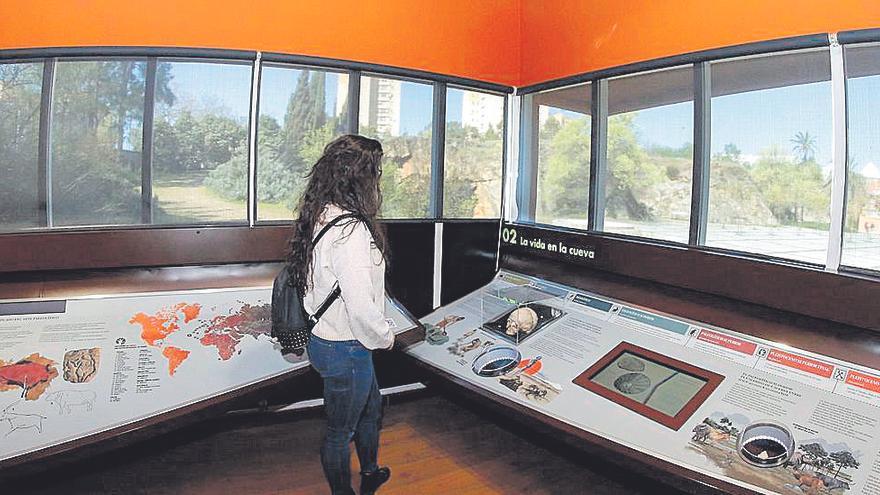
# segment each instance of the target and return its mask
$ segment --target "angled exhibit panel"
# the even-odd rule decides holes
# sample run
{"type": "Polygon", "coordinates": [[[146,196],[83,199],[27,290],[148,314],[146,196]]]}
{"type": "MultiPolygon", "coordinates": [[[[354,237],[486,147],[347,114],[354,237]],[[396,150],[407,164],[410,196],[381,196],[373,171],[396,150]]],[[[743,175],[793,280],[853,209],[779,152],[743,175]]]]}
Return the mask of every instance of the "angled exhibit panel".
{"type": "MultiPolygon", "coordinates": [[[[271,328],[271,288],[261,287],[162,292],[112,296],[96,296],[58,300],[21,300],[0,302],[0,437],[0,467],[8,467],[62,453],[150,425],[156,425],[232,399],[244,393],[306,373],[309,364],[307,355],[281,354],[276,342],[268,336],[271,328]]],[[[404,346],[419,334],[407,333],[420,325],[397,300],[386,297],[386,318],[404,346]]]]}
{"type": "Polygon", "coordinates": [[[571,427],[586,434],[599,436],[629,450],[645,454],[663,466],[671,464],[686,468],[687,476],[726,492],[784,493],[823,487],[822,493],[880,494],[880,475],[876,470],[880,446],[880,371],[807,351],[538,278],[502,269],[491,283],[423,318],[427,340],[407,350],[408,354],[433,371],[514,409],[527,409],[530,419],[571,427]]]}

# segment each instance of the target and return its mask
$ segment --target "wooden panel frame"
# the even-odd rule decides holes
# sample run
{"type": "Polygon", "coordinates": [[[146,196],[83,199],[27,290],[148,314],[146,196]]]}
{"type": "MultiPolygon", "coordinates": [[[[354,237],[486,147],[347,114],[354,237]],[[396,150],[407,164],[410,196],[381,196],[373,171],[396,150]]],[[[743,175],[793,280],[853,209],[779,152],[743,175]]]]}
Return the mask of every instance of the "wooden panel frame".
{"type": "Polygon", "coordinates": [[[40,232],[0,235],[0,254],[4,260],[0,267],[0,273],[32,271],[100,269],[154,266],[172,266],[281,261],[286,243],[291,231],[288,225],[250,227],[246,226],[189,227],[179,228],[143,228],[40,232]]]}
{"type": "Polygon", "coordinates": [[[678,431],[724,380],[724,376],[624,341],[619,344],[595,363],[573,379],[572,383],[580,386],[628,409],[674,430],[678,431]],[[629,353],[655,363],[660,364],[699,378],[705,382],[698,392],[692,397],[688,401],[675,416],[668,416],[642,403],[606,388],[591,380],[599,373],[610,365],[624,353],[629,353]]]}

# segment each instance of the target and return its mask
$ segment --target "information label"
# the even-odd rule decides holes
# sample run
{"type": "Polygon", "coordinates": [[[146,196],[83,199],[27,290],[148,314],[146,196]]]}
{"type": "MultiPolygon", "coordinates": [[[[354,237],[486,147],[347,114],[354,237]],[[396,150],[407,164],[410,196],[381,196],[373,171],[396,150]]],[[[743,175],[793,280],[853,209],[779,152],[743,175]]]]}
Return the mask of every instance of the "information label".
{"type": "Polygon", "coordinates": [[[834,389],[835,381],[831,379],[834,372],[835,365],[807,357],[778,349],[771,349],[764,360],[759,361],[756,368],[806,384],[830,391],[834,389]]]}
{"type": "Polygon", "coordinates": [[[571,293],[570,298],[571,301],[579,305],[587,307],[604,313],[609,313],[614,306],[613,303],[603,300],[591,297],[583,294],[575,293],[571,293]]]}
{"type": "Polygon", "coordinates": [[[835,393],[868,403],[880,408],[880,376],[865,373],[853,370],[849,370],[846,374],[845,380],[836,387],[835,393]]]}
{"type": "Polygon", "coordinates": [[[706,329],[700,329],[696,337],[692,339],[688,342],[687,347],[698,350],[751,367],[755,364],[757,358],[755,354],[757,347],[756,343],[719,332],[706,329]]]}
{"type": "Polygon", "coordinates": [[[685,343],[691,326],[684,322],[652,313],[624,306],[613,321],[649,333],[654,336],[681,343],[685,343]]]}

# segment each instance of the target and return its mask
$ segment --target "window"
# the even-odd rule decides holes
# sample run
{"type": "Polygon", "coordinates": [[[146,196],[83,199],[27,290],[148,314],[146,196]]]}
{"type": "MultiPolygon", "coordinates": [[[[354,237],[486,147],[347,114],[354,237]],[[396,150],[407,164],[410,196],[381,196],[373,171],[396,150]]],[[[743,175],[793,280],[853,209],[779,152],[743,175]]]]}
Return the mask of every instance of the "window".
{"type": "Polygon", "coordinates": [[[501,195],[501,179],[503,163],[504,97],[471,91],[449,88],[447,92],[446,111],[443,217],[452,218],[496,218],[500,217],[501,195]]]}
{"type": "Polygon", "coordinates": [[[711,63],[711,152],[707,236],[706,245],[821,264],[825,264],[830,220],[830,184],[832,148],[830,62],[828,50],[821,50],[723,61],[711,63]]]}
{"type": "Polygon", "coordinates": [[[52,226],[123,225],[142,223],[141,209],[142,137],[146,62],[131,60],[106,60],[102,61],[59,61],[56,65],[51,121],[51,156],[49,165],[51,178],[52,226]]]}
{"type": "Polygon", "coordinates": [[[531,99],[532,122],[537,122],[537,127],[529,128],[531,147],[527,159],[535,165],[536,176],[531,179],[535,181],[534,220],[540,223],[586,229],[589,205],[591,125],[591,84],[585,84],[537,94],[525,100],[527,105],[531,99]]]}
{"type": "Polygon", "coordinates": [[[693,68],[686,67],[611,79],[608,83],[607,171],[605,179],[604,218],[604,231],[688,243],[693,167],[693,68]]]}
{"type": "Polygon", "coordinates": [[[880,70],[880,46],[851,46],[845,49],[847,86],[848,138],[847,200],[841,264],[855,267],[880,270],[880,140],[880,70]]]}
{"type": "Polygon", "coordinates": [[[433,106],[433,86],[426,84],[368,76],[362,76],[361,81],[359,122],[360,134],[381,140],[384,152],[381,186],[383,201],[381,215],[385,218],[424,218],[429,216],[433,106]]]}
{"type": "Polygon", "coordinates": [[[261,73],[259,122],[257,140],[257,212],[259,220],[284,220],[293,218],[293,211],[305,186],[305,176],[320,156],[326,144],[346,132],[348,107],[347,101],[349,78],[347,74],[311,69],[264,65],[261,73]]]}
{"type": "Polygon", "coordinates": [[[237,221],[245,221],[247,217],[248,171],[248,149],[247,145],[251,82],[251,66],[237,63],[214,63],[160,60],[157,69],[155,104],[152,186],[153,200],[153,222],[159,224],[188,223],[192,224],[237,221]]]}
{"type": "Polygon", "coordinates": [[[4,178],[0,183],[0,230],[15,230],[40,226],[42,222],[38,191],[41,187],[38,176],[38,151],[43,63],[12,63],[0,65],[0,177],[4,178]]]}

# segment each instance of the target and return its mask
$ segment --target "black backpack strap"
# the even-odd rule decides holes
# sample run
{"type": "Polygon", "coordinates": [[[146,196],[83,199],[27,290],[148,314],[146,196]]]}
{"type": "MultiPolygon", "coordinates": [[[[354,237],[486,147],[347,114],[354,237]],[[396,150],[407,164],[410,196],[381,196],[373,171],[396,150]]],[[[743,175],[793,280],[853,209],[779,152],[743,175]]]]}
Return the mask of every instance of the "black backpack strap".
{"type": "Polygon", "coordinates": [[[341,289],[337,283],[332,291],[317,310],[314,315],[310,315],[309,318],[313,325],[317,323],[322,316],[329,308],[341,294],[341,289]]]}
{"type": "MultiPolygon", "coordinates": [[[[342,293],[337,281],[333,290],[325,299],[313,315],[309,315],[309,319],[313,325],[316,324],[321,317],[342,293]]],[[[336,225],[341,221],[347,219],[353,219],[362,220],[362,217],[356,214],[348,213],[336,217],[325,225],[314,239],[313,242],[313,246],[316,246],[318,242],[329,229],[336,225]]]]}
{"type": "Polygon", "coordinates": [[[356,214],[352,213],[347,213],[338,216],[333,219],[325,225],[313,240],[313,247],[317,245],[318,241],[326,234],[329,229],[336,225],[343,220],[348,219],[353,219],[362,220],[362,217],[356,214]]]}

